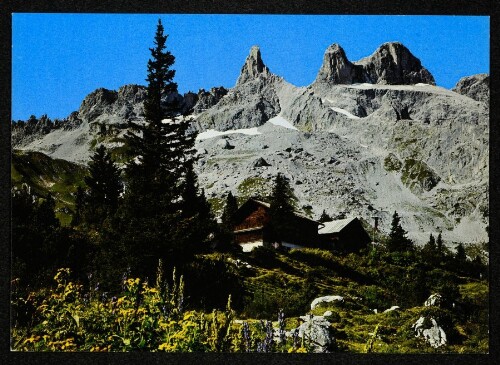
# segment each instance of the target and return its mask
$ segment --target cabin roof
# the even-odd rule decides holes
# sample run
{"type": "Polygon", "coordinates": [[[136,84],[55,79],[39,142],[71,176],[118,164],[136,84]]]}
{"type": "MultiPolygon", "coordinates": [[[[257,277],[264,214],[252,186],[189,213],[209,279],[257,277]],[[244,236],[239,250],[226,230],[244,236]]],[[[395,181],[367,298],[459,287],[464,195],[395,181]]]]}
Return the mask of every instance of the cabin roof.
{"type": "MultiPolygon", "coordinates": [[[[248,204],[253,203],[264,207],[267,209],[269,209],[271,205],[270,204],[253,198],[249,198],[239,209],[240,210],[243,206],[247,206],[248,204]]],[[[296,211],[292,212],[295,216],[308,221],[319,225],[320,223],[310,218],[303,214],[296,211]]]]}
{"type": "Polygon", "coordinates": [[[336,220],[329,222],[325,222],[323,223],[324,227],[320,228],[318,232],[320,234],[325,234],[338,233],[341,231],[349,224],[353,221],[358,219],[356,217],[353,217],[349,218],[337,220],[336,220]]]}
{"type": "MultiPolygon", "coordinates": [[[[293,214],[298,217],[315,223],[320,224],[320,223],[314,220],[299,212],[295,211],[294,210],[293,214]]],[[[270,208],[271,205],[270,204],[259,200],[253,199],[249,199],[261,205],[267,207],[265,208],[270,208]]]]}

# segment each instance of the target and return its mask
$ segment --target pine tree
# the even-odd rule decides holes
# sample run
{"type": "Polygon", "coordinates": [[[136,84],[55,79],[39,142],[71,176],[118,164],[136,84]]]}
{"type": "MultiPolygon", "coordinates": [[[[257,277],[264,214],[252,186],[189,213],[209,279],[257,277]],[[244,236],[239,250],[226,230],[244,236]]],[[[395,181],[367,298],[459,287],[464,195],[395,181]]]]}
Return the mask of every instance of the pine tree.
{"type": "Polygon", "coordinates": [[[436,244],[437,255],[440,261],[443,260],[444,256],[444,249],[442,237],[441,232],[440,232],[437,237],[436,244]]]}
{"type": "Polygon", "coordinates": [[[467,257],[465,249],[463,244],[461,243],[460,242],[457,246],[455,255],[454,256],[456,257],[454,257],[458,264],[463,264],[467,262],[467,257]]]}
{"type": "Polygon", "coordinates": [[[88,188],[87,193],[82,196],[82,191],[77,192],[77,199],[83,200],[83,202],[76,202],[83,205],[78,208],[83,209],[85,221],[91,224],[101,225],[106,218],[115,213],[118,206],[119,197],[122,191],[122,185],[120,177],[120,171],[113,161],[110,154],[102,144],[96,150],[89,163],[90,176],[86,176],[84,180],[88,188]]]}
{"type": "Polygon", "coordinates": [[[389,251],[394,252],[400,252],[411,251],[413,248],[413,242],[406,237],[407,233],[402,227],[400,223],[400,218],[396,210],[393,215],[393,219],[391,225],[391,229],[389,234],[389,238],[387,242],[387,247],[389,251]]]}
{"type": "Polygon", "coordinates": [[[270,225],[269,227],[272,240],[280,242],[285,239],[295,234],[295,226],[292,219],[298,200],[294,194],[293,190],[290,185],[289,180],[282,174],[279,172],[275,179],[270,200],[270,208],[269,212],[270,220],[270,225]]]}
{"type": "Polygon", "coordinates": [[[208,235],[207,231],[212,230],[213,219],[210,214],[210,208],[203,192],[199,193],[193,166],[195,161],[195,133],[188,133],[189,120],[179,116],[179,111],[173,98],[167,97],[177,91],[177,86],[173,79],[176,73],[171,67],[176,59],[166,48],[167,36],[159,19],[147,70],[147,93],[144,105],[145,124],[129,122],[130,132],[126,135],[126,139],[130,160],[125,169],[126,184],[123,204],[120,210],[121,223],[125,255],[132,267],[136,266],[138,274],[145,273],[161,258],[167,266],[179,260],[187,258],[194,253],[196,243],[202,245],[208,235]]]}
{"type": "Polygon", "coordinates": [[[227,195],[225,205],[221,217],[220,235],[218,239],[218,249],[230,249],[232,244],[234,240],[234,235],[235,215],[238,209],[237,200],[230,191],[227,195]]]}
{"type": "Polygon", "coordinates": [[[324,209],[319,219],[319,222],[322,223],[329,222],[333,221],[333,218],[329,215],[327,214],[325,210],[324,209]]]}
{"type": "Polygon", "coordinates": [[[192,167],[187,171],[184,183],[184,189],[182,195],[182,206],[181,210],[183,220],[189,222],[189,226],[182,242],[177,242],[183,246],[183,250],[188,253],[207,249],[208,240],[215,235],[217,224],[212,214],[210,205],[207,200],[204,191],[199,189],[197,177],[192,167]]]}
{"type": "Polygon", "coordinates": [[[439,263],[439,260],[437,248],[434,236],[433,236],[431,232],[429,239],[430,240],[426,243],[422,249],[422,257],[424,261],[433,266],[439,263]]]}
{"type": "Polygon", "coordinates": [[[226,198],[226,201],[224,209],[221,217],[222,223],[222,224],[227,230],[231,230],[232,231],[234,227],[234,216],[237,210],[238,210],[238,206],[237,199],[233,196],[231,192],[229,192],[226,198]]]}

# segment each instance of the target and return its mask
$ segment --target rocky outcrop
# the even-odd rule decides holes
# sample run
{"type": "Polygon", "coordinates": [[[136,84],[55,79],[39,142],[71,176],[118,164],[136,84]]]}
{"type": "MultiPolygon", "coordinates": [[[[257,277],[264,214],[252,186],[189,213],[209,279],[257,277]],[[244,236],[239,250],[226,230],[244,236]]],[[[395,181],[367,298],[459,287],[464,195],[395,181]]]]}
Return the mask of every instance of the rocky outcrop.
{"type": "Polygon", "coordinates": [[[335,295],[331,295],[333,296],[325,296],[316,298],[312,301],[311,306],[311,310],[312,310],[319,306],[323,305],[327,303],[336,304],[343,304],[345,299],[341,296],[335,295]]]}
{"type": "Polygon", "coordinates": [[[263,62],[261,56],[260,48],[257,46],[253,46],[250,51],[250,53],[245,62],[243,66],[239,77],[237,81],[237,86],[242,84],[248,81],[251,81],[261,77],[266,78],[271,75],[269,70],[267,66],[263,62]]]}
{"type": "Polygon", "coordinates": [[[235,88],[231,90],[212,107],[198,115],[194,127],[199,130],[214,129],[221,131],[232,129],[248,128],[261,126],[270,119],[280,113],[281,109],[278,91],[283,83],[283,80],[270,72],[267,66],[263,63],[259,47],[253,46],[243,66],[235,88]]]}
{"type": "Polygon", "coordinates": [[[228,92],[228,90],[221,86],[222,87],[215,87],[210,89],[210,91],[205,91],[204,89],[200,89],[197,95],[197,100],[194,106],[193,111],[194,114],[198,114],[216,105],[228,92]]]}
{"type": "Polygon", "coordinates": [[[475,75],[464,77],[460,79],[452,90],[459,94],[467,96],[475,100],[487,103],[489,103],[490,93],[489,80],[490,78],[488,74],[478,74],[475,75]]]}
{"type": "Polygon", "coordinates": [[[364,83],[379,84],[402,85],[410,85],[420,83],[435,85],[434,79],[430,72],[422,66],[420,60],[413,55],[405,46],[397,42],[390,42],[382,45],[370,56],[353,63],[348,60],[343,49],[338,44],[334,44],[328,47],[325,53],[322,65],[316,79],[315,83],[325,82],[333,84],[343,84],[364,83]]]}
{"type": "Polygon", "coordinates": [[[415,337],[420,337],[424,339],[428,344],[434,348],[438,348],[439,347],[447,344],[447,339],[446,334],[442,328],[438,324],[434,318],[429,318],[422,316],[414,323],[412,327],[415,332],[415,337]]]}
{"type": "Polygon", "coordinates": [[[330,329],[330,322],[322,316],[317,316],[308,315],[299,317],[303,322],[298,328],[298,336],[304,339],[306,343],[310,344],[314,352],[327,352],[329,347],[333,344],[334,338],[330,329]]]}
{"type": "Polygon", "coordinates": [[[393,306],[383,311],[383,313],[388,313],[400,310],[400,307],[398,306],[393,306]]]}
{"type": "Polygon", "coordinates": [[[330,82],[336,84],[351,84],[363,81],[362,68],[355,65],[347,59],[345,52],[341,46],[335,43],[328,47],[324,55],[323,62],[316,78],[316,82],[330,82]]]}
{"type": "Polygon", "coordinates": [[[441,307],[443,304],[443,299],[442,295],[438,293],[433,293],[435,294],[430,295],[428,299],[425,301],[424,306],[428,307],[430,306],[434,306],[441,307]]]}
{"type": "Polygon", "coordinates": [[[252,166],[255,167],[264,167],[271,166],[264,158],[260,157],[252,163],[252,166]]]}
{"type": "Polygon", "coordinates": [[[410,85],[420,83],[435,85],[434,79],[430,72],[422,66],[420,60],[413,55],[404,45],[398,42],[390,42],[382,45],[370,56],[356,62],[355,63],[363,68],[363,74],[367,82],[375,84],[410,85]]]}

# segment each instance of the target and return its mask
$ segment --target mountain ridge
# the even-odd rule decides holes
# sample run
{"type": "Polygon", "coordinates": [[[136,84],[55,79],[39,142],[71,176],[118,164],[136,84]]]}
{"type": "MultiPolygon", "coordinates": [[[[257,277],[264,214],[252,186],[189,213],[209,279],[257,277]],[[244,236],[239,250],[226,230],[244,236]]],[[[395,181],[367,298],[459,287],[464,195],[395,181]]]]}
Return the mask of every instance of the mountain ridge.
{"type": "MultiPolygon", "coordinates": [[[[209,91],[201,90],[197,93],[171,94],[166,99],[178,101],[180,113],[194,119],[190,128],[199,132],[214,130],[219,132],[244,131],[197,141],[200,158],[197,168],[201,184],[212,199],[220,199],[229,191],[241,195],[240,187],[250,181],[266,181],[279,171],[291,176],[298,196],[303,204],[313,206],[315,216],[324,209],[332,213],[346,211],[371,221],[374,214],[381,215],[381,228],[388,229],[392,209],[398,210],[412,238],[422,242],[437,229],[443,230],[443,238],[450,240],[487,240],[488,206],[489,107],[486,98],[484,78],[477,76],[472,83],[457,83],[456,92],[435,86],[433,77],[410,51],[399,42],[382,44],[372,55],[351,63],[339,45],[333,44],[327,50],[316,80],[308,87],[296,87],[274,73],[265,65],[259,47],[252,47],[233,88],[213,88],[209,91]],[[255,166],[254,161],[263,158],[270,166],[255,166]],[[227,145],[235,147],[230,150],[224,149],[227,145]],[[250,129],[253,134],[243,134],[250,129]]],[[[70,114],[71,128],[51,128],[46,120],[30,127],[33,133],[25,133],[28,127],[13,127],[12,141],[15,148],[45,152],[51,156],[86,164],[94,147],[102,143],[115,150],[122,148],[127,121],[143,121],[142,106],[146,89],[137,85],[127,85],[116,91],[98,89],[85,98],[78,112],[70,114]]]]}

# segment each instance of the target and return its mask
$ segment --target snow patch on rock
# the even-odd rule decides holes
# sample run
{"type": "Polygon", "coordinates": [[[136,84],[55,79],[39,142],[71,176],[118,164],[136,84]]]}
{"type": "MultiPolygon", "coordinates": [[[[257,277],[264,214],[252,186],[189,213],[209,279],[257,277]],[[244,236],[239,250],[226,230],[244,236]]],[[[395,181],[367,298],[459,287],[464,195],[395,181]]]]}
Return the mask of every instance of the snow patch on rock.
{"type": "Polygon", "coordinates": [[[219,131],[212,129],[207,130],[198,134],[196,139],[199,140],[203,140],[212,138],[225,135],[234,134],[254,135],[258,135],[262,133],[257,130],[257,126],[253,128],[249,128],[232,130],[224,131],[219,131]]]}

